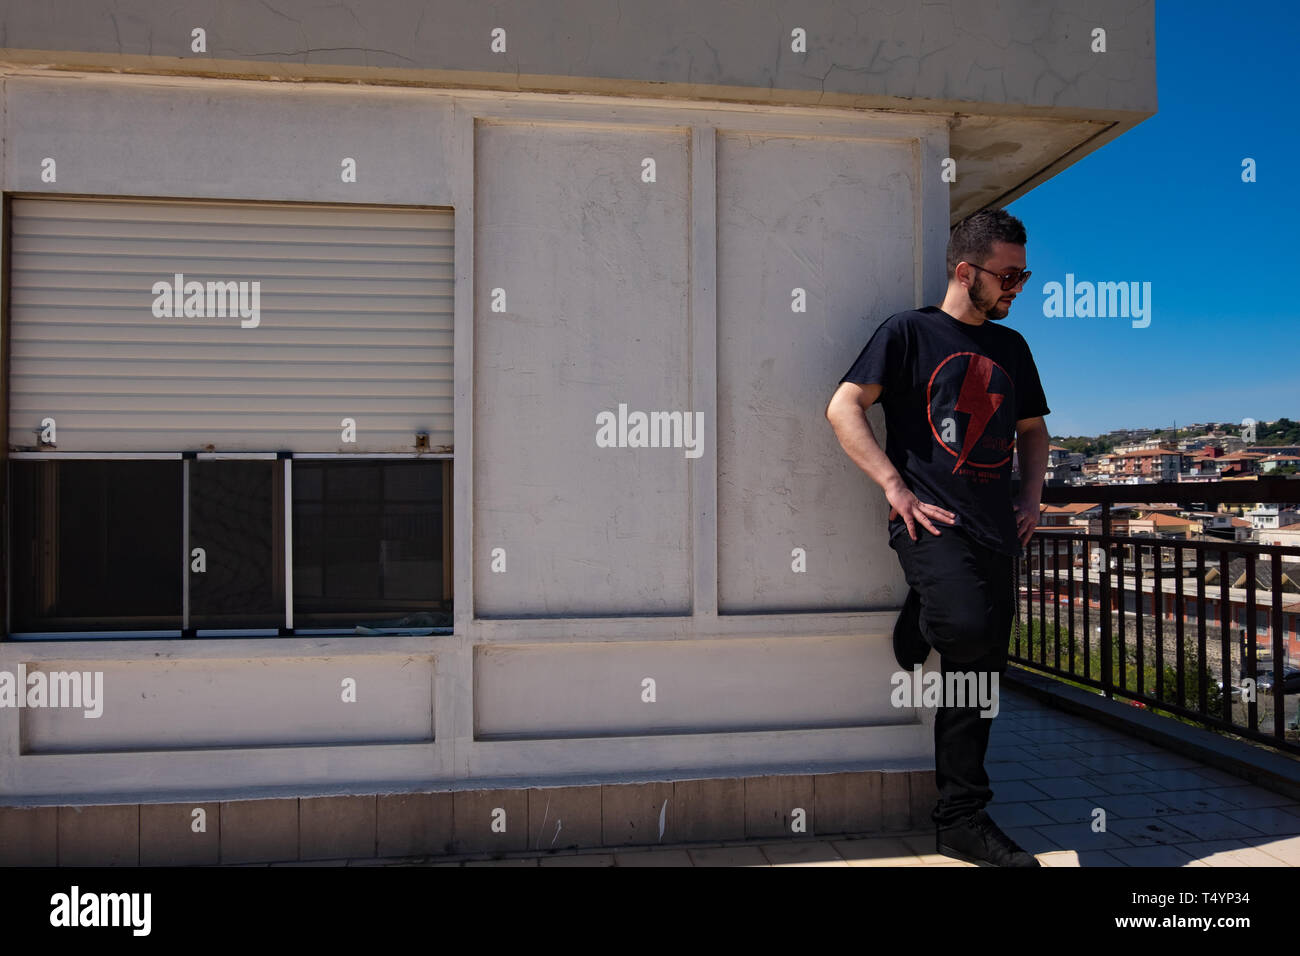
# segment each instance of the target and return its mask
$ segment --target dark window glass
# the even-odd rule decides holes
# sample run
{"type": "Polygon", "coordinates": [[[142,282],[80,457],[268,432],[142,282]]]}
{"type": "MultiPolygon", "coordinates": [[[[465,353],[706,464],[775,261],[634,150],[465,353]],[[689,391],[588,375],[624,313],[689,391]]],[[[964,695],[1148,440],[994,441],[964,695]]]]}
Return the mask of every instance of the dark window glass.
{"type": "Polygon", "coordinates": [[[443,520],[443,491],[451,466],[442,460],[380,461],[323,460],[293,462],[293,589],[295,627],[355,626],[415,628],[451,626],[450,590],[444,588],[450,529],[443,520]]]}
{"type": "Polygon", "coordinates": [[[20,632],[131,629],[180,629],[183,609],[182,463],[178,461],[22,461],[11,461],[12,630],[20,632]]]}
{"type": "Polygon", "coordinates": [[[200,460],[189,463],[190,624],[195,628],[276,628],[284,623],[283,559],[280,544],[283,536],[281,487],[278,476],[282,464],[274,461],[200,460]],[[194,549],[203,549],[204,571],[195,571],[194,549]]]}

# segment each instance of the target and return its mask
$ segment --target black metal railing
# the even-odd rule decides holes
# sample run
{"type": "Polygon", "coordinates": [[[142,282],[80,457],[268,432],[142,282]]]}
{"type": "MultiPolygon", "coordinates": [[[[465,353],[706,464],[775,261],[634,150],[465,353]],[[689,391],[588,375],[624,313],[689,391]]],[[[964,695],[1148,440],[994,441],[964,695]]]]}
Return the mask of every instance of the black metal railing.
{"type": "Polygon", "coordinates": [[[1044,487],[1043,504],[1095,504],[1099,511],[1090,518],[1090,530],[1042,527],[1034,534],[1015,570],[1016,610],[1009,660],[1143,706],[1300,755],[1300,694],[1293,678],[1290,695],[1285,677],[1289,661],[1300,665],[1300,656],[1288,647],[1288,627],[1300,610],[1300,594],[1283,591],[1284,562],[1300,561],[1300,548],[1204,537],[1195,540],[1156,534],[1113,534],[1113,510],[1119,505],[1141,509],[1141,503],[1172,503],[1194,510],[1214,510],[1219,503],[1292,502],[1300,499],[1300,480],[1272,476],[1254,481],[1166,482],[1135,485],[1044,487]],[[1257,572],[1262,564],[1270,571],[1266,647],[1259,642],[1257,572]],[[1217,623],[1208,620],[1207,607],[1217,601],[1217,623]],[[1238,606],[1245,609],[1243,624],[1234,623],[1238,606]]]}

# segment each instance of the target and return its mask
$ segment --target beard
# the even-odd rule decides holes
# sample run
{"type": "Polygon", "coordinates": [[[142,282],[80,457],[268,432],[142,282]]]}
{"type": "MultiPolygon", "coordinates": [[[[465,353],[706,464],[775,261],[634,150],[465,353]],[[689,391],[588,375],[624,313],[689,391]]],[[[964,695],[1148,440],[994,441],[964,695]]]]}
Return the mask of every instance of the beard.
{"type": "Polygon", "coordinates": [[[982,283],[978,283],[967,291],[973,308],[989,320],[1000,320],[1006,318],[1009,312],[1009,304],[1000,301],[1003,295],[1001,288],[997,286],[991,291],[985,289],[982,283]]]}

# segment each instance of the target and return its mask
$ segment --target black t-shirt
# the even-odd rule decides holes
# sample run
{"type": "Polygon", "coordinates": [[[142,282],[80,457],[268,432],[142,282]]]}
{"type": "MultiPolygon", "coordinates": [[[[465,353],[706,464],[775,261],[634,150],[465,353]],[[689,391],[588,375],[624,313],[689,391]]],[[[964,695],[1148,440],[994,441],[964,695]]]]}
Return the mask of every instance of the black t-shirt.
{"type": "MultiPolygon", "coordinates": [[[[886,454],[907,486],[920,501],[938,505],[956,514],[956,524],[982,545],[1016,557],[1021,551],[1011,497],[1011,462],[1018,420],[1050,414],[1030,349],[1019,332],[991,319],[978,326],[961,322],[936,306],[897,312],[879,326],[841,382],[883,385],[881,397],[887,431],[886,454]]],[[[890,536],[907,531],[901,516],[890,520],[890,536]]],[[[949,525],[938,522],[940,532],[949,525]]]]}

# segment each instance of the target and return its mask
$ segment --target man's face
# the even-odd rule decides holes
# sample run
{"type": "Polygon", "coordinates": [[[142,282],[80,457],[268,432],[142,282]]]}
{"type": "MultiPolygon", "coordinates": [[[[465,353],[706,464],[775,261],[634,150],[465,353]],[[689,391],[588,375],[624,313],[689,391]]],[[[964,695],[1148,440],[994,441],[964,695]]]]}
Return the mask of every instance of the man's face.
{"type": "Polygon", "coordinates": [[[1008,291],[1003,291],[999,277],[988,273],[1004,274],[1014,269],[1022,270],[1026,267],[1025,246],[995,240],[993,247],[993,254],[985,263],[980,263],[988,272],[972,269],[975,279],[968,292],[972,307],[990,320],[1000,320],[1008,315],[1011,302],[1021,290],[1023,283],[1019,284],[1008,291]]]}

